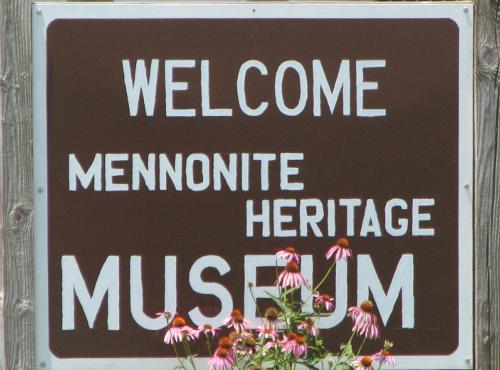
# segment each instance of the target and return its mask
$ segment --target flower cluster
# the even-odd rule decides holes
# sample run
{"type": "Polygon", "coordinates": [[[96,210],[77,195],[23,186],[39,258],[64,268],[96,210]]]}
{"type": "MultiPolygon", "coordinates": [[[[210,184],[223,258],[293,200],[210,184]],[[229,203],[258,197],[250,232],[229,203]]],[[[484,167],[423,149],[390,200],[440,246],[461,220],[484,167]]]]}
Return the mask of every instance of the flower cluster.
{"type": "Polygon", "coordinates": [[[395,361],[394,357],[390,354],[390,350],[394,344],[391,342],[386,340],[382,349],[378,352],[369,356],[364,356],[358,359],[353,361],[352,364],[356,369],[369,370],[374,370],[374,365],[378,363],[378,369],[380,369],[383,365],[387,364],[395,367],[395,361]]]}
{"type": "MultiPolygon", "coordinates": [[[[331,261],[331,265],[324,276],[314,288],[300,270],[301,256],[292,246],[276,252],[276,258],[285,260],[287,264],[277,276],[276,284],[280,292],[278,296],[268,295],[275,303],[265,310],[260,325],[254,325],[247,320],[239,309],[234,309],[218,329],[206,324],[195,329],[187,324],[185,319],[176,313],[158,313],[166,318],[168,325],[164,340],[165,344],[172,345],[180,364],[175,369],[196,369],[194,359],[197,355],[191,352],[190,343],[204,337],[210,358],[207,368],[217,370],[248,369],[295,369],[297,364],[302,364],[311,369],[323,368],[326,363],[329,369],[335,369],[341,364],[344,368],[374,370],[374,366],[395,365],[394,359],[390,353],[393,344],[387,340],[379,351],[371,355],[360,356],[366,340],[377,340],[380,336],[380,325],[372,301],[364,301],[357,307],[349,307],[347,316],[352,319],[352,334],[345,344],[343,343],[338,351],[329,350],[321,338],[318,326],[320,318],[330,314],[335,309],[333,296],[319,290],[330,274],[338,261],[353,257],[347,238],[341,238],[326,252],[326,259],[331,261]],[[305,301],[299,298],[299,289],[305,286],[310,292],[310,296],[305,301]],[[354,352],[354,345],[358,336],[362,341],[354,352]],[[218,346],[212,354],[212,342],[217,339],[218,346]],[[305,307],[312,307],[306,303],[313,299],[312,311],[305,307]],[[184,351],[183,355],[175,345],[180,344],[184,351]]],[[[254,283],[247,283],[251,292],[254,283]]]]}

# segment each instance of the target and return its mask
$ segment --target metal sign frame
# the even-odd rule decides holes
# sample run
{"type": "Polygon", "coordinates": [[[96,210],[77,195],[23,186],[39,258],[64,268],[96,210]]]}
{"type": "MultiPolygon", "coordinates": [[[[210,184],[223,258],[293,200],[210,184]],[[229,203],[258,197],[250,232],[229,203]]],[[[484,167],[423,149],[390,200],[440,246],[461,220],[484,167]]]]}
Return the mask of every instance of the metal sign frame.
{"type": "MultiPolygon", "coordinates": [[[[155,358],[88,358],[64,359],[54,356],[49,349],[48,302],[48,272],[47,253],[48,249],[47,159],[46,65],[46,33],[49,26],[55,19],[119,19],[230,18],[234,19],[283,18],[362,19],[419,19],[446,18],[454,21],[459,29],[459,178],[458,184],[459,204],[459,346],[454,353],[444,356],[397,356],[397,369],[472,369],[473,343],[473,160],[473,7],[472,3],[390,3],[271,3],[261,4],[239,3],[195,3],[93,4],[37,3],[33,5],[33,109],[34,143],[33,158],[34,164],[35,246],[36,328],[36,347],[37,369],[64,369],[83,370],[96,369],[123,370],[142,369],[146,370],[171,369],[175,359],[155,358]]],[[[202,369],[207,359],[201,358],[196,360],[202,369]]]]}

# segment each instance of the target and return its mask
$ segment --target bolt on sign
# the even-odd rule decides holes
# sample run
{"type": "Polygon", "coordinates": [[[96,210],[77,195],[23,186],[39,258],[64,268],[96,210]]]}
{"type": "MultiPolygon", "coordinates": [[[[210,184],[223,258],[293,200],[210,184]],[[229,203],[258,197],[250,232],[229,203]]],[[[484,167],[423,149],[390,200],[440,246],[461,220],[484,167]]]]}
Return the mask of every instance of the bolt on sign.
{"type": "MultiPolygon", "coordinates": [[[[265,308],[275,277],[275,252],[291,244],[304,255],[301,267],[308,280],[317,282],[327,269],[325,253],[338,237],[347,237],[356,253],[353,259],[339,264],[324,288],[335,297],[335,311],[319,322],[327,344],[337,346],[351,331],[346,309],[370,297],[381,317],[383,336],[394,341],[399,369],[472,369],[472,187],[473,183],[472,38],[472,4],[307,4],[37,4],[33,5],[34,97],[35,226],[37,309],[37,367],[55,369],[171,369],[176,365],[173,351],[163,343],[166,321],[155,312],[172,311],[183,313],[192,325],[220,325],[235,307],[257,326],[261,322],[247,283],[252,280],[258,305],[265,308]]],[[[376,344],[365,347],[370,354],[378,349],[376,344]]]]}

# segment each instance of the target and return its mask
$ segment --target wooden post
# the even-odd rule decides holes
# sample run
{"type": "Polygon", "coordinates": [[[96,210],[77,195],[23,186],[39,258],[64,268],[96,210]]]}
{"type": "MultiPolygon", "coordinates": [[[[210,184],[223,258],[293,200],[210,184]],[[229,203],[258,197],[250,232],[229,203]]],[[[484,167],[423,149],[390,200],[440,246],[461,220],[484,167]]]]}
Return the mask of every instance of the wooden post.
{"type": "Polygon", "coordinates": [[[1,338],[6,338],[0,350],[2,368],[24,370],[34,369],[34,331],[33,308],[34,289],[32,193],[32,153],[31,48],[31,3],[26,0],[0,0],[1,70],[0,76],[2,109],[1,113],[2,161],[2,198],[3,202],[2,255],[2,316],[4,327],[1,338]]]}
{"type": "MultiPolygon", "coordinates": [[[[0,177],[0,204],[3,211],[0,215],[0,261],[0,370],[24,370],[35,369],[34,356],[33,307],[34,287],[33,268],[32,195],[31,48],[31,3],[26,0],[0,0],[0,149],[2,154],[0,177]]],[[[475,181],[476,199],[475,217],[476,315],[475,370],[500,370],[500,113],[500,95],[499,50],[500,26],[499,12],[500,2],[479,0],[476,7],[476,56],[477,60],[476,93],[476,177],[475,181]]]]}
{"type": "Polygon", "coordinates": [[[477,3],[476,12],[476,53],[477,57],[476,80],[476,115],[477,119],[476,150],[476,218],[475,222],[476,276],[475,292],[476,302],[476,356],[475,368],[479,370],[500,369],[500,127],[499,120],[500,106],[499,45],[500,27],[499,10],[500,2],[482,0],[477,3]]]}
{"type": "MultiPolygon", "coordinates": [[[[0,161],[0,208],[3,212],[0,212],[0,236],[1,234],[0,243],[0,370],[5,370],[5,339],[4,335],[5,331],[4,320],[4,299],[5,295],[4,282],[4,267],[3,263],[4,259],[3,257],[4,253],[4,240],[3,193],[3,161],[0,161]]],[[[3,60],[4,39],[3,35],[5,34],[4,27],[5,23],[3,17],[1,17],[0,26],[0,129],[0,152],[3,158],[3,148],[2,144],[3,140],[4,113],[3,104],[3,96],[2,94],[4,83],[3,75],[5,70],[3,60]]],[[[0,15],[4,14],[4,2],[0,0],[0,15]]]]}

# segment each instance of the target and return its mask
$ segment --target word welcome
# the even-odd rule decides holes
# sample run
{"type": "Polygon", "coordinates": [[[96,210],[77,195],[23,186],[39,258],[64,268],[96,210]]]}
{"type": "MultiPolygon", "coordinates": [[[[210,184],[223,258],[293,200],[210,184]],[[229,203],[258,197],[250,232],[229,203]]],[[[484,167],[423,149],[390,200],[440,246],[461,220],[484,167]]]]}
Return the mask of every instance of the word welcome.
{"type": "MultiPolygon", "coordinates": [[[[235,82],[239,109],[246,115],[254,117],[263,115],[269,107],[268,95],[274,95],[274,102],[279,111],[285,116],[297,116],[304,112],[309,99],[309,91],[312,90],[313,116],[321,116],[324,112],[321,106],[322,97],[327,100],[329,114],[333,114],[341,92],[343,101],[342,112],[344,116],[351,116],[351,65],[355,63],[355,83],[356,117],[377,117],[386,115],[386,109],[365,107],[364,100],[366,91],[378,89],[378,82],[365,80],[365,70],[375,68],[385,68],[387,60],[357,60],[353,63],[347,59],[340,61],[335,82],[331,84],[328,80],[321,60],[316,59],[311,62],[311,68],[308,72],[302,63],[295,60],[287,60],[282,62],[274,73],[274,89],[273,93],[265,92],[257,104],[250,106],[247,101],[246,90],[249,71],[257,72],[261,78],[267,78],[269,71],[265,64],[257,60],[249,60],[241,64],[235,82]],[[298,102],[286,103],[284,84],[286,79],[299,80],[298,102]]],[[[186,59],[182,60],[164,60],[165,90],[165,117],[194,117],[200,114],[205,117],[232,117],[233,107],[216,108],[211,105],[211,97],[210,60],[201,60],[186,59]],[[194,88],[198,89],[201,97],[200,108],[192,107],[179,107],[174,104],[175,93],[186,91],[194,88]],[[175,70],[200,68],[196,73],[201,82],[194,87],[190,87],[188,82],[174,79],[175,70]]],[[[159,68],[159,59],[151,59],[148,74],[145,59],[135,60],[135,70],[133,74],[130,60],[122,59],[123,76],[130,116],[137,116],[141,97],[143,102],[146,116],[151,116],[155,114],[159,68]]]]}

